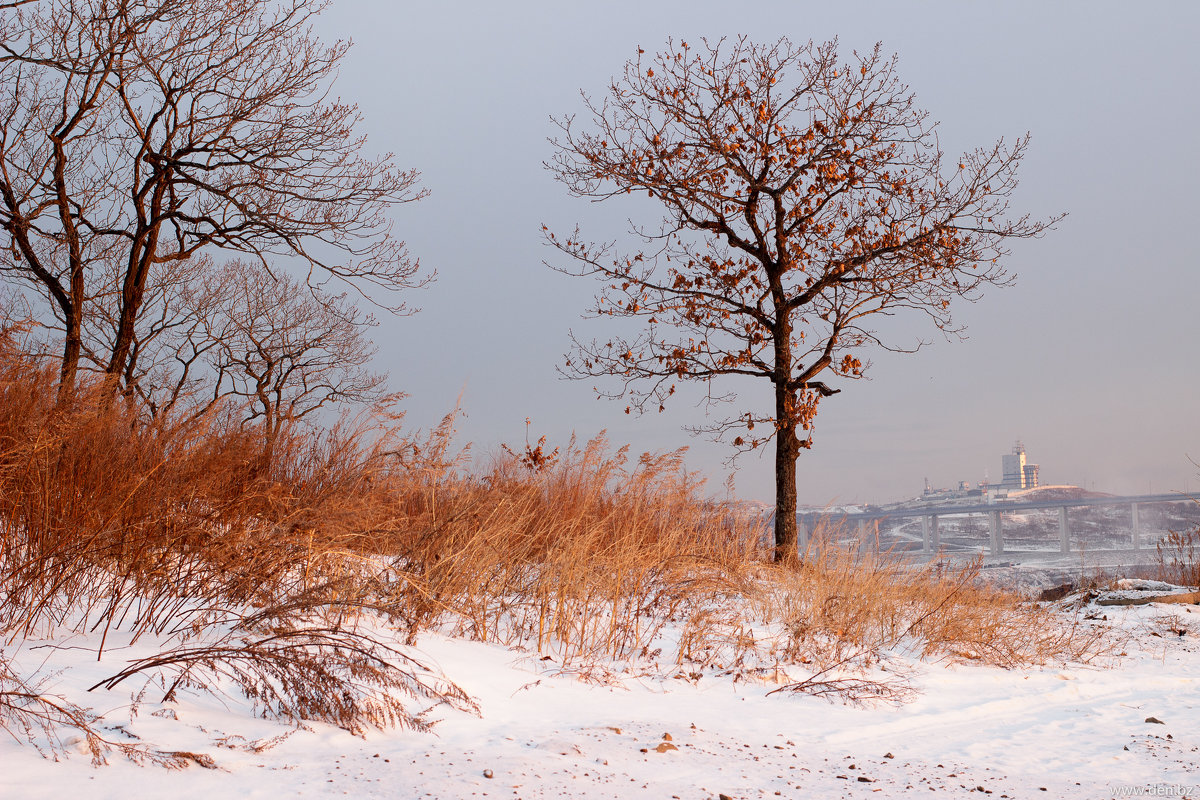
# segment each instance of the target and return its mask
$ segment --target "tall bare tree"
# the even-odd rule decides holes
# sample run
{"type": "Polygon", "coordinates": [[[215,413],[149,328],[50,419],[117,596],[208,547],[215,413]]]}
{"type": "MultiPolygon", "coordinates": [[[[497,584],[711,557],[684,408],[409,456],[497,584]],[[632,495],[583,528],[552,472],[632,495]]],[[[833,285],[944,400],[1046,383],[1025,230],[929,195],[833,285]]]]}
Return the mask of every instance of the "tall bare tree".
{"type": "MultiPolygon", "coordinates": [[[[227,306],[233,289],[220,285],[217,276],[225,269],[203,253],[191,259],[156,263],[148,276],[125,370],[121,379],[127,393],[138,398],[149,419],[173,412],[182,401],[193,415],[202,414],[226,394],[213,367],[214,350],[220,345],[209,337],[209,317],[227,306]]],[[[93,292],[86,299],[88,311],[83,327],[83,361],[90,370],[105,370],[120,327],[122,306],[121,289],[124,277],[124,263],[111,261],[93,264],[93,292]]]]}
{"type": "MultiPolygon", "coordinates": [[[[91,154],[91,147],[105,142],[113,121],[111,77],[128,50],[130,38],[110,16],[82,17],[69,12],[66,19],[51,11],[74,12],[78,9],[21,4],[30,8],[5,7],[0,22],[0,157],[0,227],[6,235],[11,258],[3,267],[6,273],[32,282],[50,301],[63,327],[63,349],[60,388],[65,395],[73,388],[80,358],[88,263],[103,256],[110,243],[89,234],[83,212],[103,203],[105,177],[97,170],[82,166],[94,158],[104,164],[106,148],[91,154]],[[73,27],[66,20],[75,16],[73,27]]],[[[143,19],[129,24],[145,27],[150,21],[143,19]]]]}
{"type": "MultiPolygon", "coordinates": [[[[216,247],[251,255],[265,269],[270,258],[286,260],[310,277],[330,276],[353,283],[360,291],[405,289],[422,284],[417,263],[391,235],[390,207],[422,197],[415,172],[396,168],[390,156],[366,158],[356,107],[331,99],[332,82],[347,43],[322,44],[309,26],[328,3],[317,0],[40,0],[18,8],[0,9],[0,219],[12,258],[4,267],[10,275],[33,282],[57,307],[64,331],[62,389],[69,393],[78,369],[85,306],[100,262],[120,264],[116,327],[104,367],[115,383],[127,378],[148,285],[156,265],[187,260],[216,247]]],[[[382,305],[402,311],[403,302],[378,300],[382,305]]]]}
{"type": "Polygon", "coordinates": [[[193,352],[200,352],[215,376],[209,394],[214,401],[222,397],[239,397],[247,405],[246,423],[261,425],[268,458],[284,426],[305,420],[332,404],[387,405],[401,396],[386,391],[385,376],[367,368],[376,349],[364,333],[373,323],[347,296],[322,293],[286,276],[275,278],[250,264],[233,262],[207,276],[194,291],[194,316],[200,320],[204,337],[193,336],[193,352]]]}
{"type": "MultiPolygon", "coordinates": [[[[156,264],[149,280],[123,380],[150,420],[174,413],[197,417],[228,398],[245,410],[245,423],[260,426],[268,454],[285,425],[308,420],[335,403],[369,408],[389,406],[403,395],[387,392],[386,376],[368,369],[376,349],[367,336],[376,319],[362,311],[347,293],[333,294],[282,273],[273,274],[252,263],[237,260],[219,264],[201,255],[191,260],[156,264]]],[[[120,327],[120,265],[113,265],[107,291],[90,300],[90,312],[84,324],[84,359],[101,368],[120,327]]]]}
{"type": "Polygon", "coordinates": [[[795,45],[785,38],[768,45],[741,38],[693,45],[670,42],[663,52],[649,57],[640,49],[600,100],[584,94],[585,118],[563,117],[550,169],[573,195],[604,200],[644,191],[665,211],[659,225],[632,225],[633,248],[588,242],[577,229],[566,237],[547,231],[548,241],[569,258],[558,270],[603,281],[592,315],[637,318],[645,323],[640,333],[597,341],[575,340],[564,370],[574,378],[613,377],[618,383],[607,395],[630,398],[630,409],[662,408],[680,380],[708,381],[738,374],[771,382],[774,410],[766,413],[756,404],[710,429],[742,450],[774,442],[776,486],[775,560],[792,561],[797,555],[796,464],[800,451],[812,446],[812,426],[819,401],[839,391],[836,380],[862,377],[867,346],[905,349],[882,340],[871,320],[905,310],[923,313],[942,331],[955,332],[950,302],[1010,281],[1001,263],[1007,239],[1038,236],[1053,222],[1009,216],[1009,200],[1028,137],[971,151],[947,163],[927,114],[896,76],[896,59],[875,50],[840,63],[836,43],[795,45]]]}

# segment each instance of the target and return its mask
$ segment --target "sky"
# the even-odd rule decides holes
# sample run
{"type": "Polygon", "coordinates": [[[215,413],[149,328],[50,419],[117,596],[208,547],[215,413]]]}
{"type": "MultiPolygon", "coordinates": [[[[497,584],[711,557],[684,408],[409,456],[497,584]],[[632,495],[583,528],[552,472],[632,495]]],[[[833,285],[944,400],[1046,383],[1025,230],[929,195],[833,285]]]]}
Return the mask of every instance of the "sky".
{"type": "MultiPolygon", "coordinates": [[[[871,352],[870,380],[853,383],[820,405],[812,450],[801,454],[798,470],[800,504],[886,502],[919,495],[926,477],[936,487],[1000,477],[1000,458],[1020,438],[1043,481],[1117,493],[1200,492],[1200,431],[1196,399],[1200,392],[1200,273],[1193,241],[1200,217],[1200,93],[1200,6],[1188,3],[901,3],[757,2],[743,10],[727,3],[400,3],[389,0],[339,0],[319,19],[319,36],[352,40],[335,93],[360,105],[370,153],[392,152],[398,165],[419,170],[429,198],[395,208],[396,230],[437,281],[407,298],[420,314],[380,320],[377,364],[403,392],[407,426],[427,429],[460,402],[459,438],[482,463],[504,443],[524,445],[526,429],[556,445],[606,432],[610,440],[639,452],[688,448],[687,465],[707,477],[712,494],[722,493],[732,448],[687,434],[682,427],[706,421],[699,390],[684,394],[662,414],[626,416],[624,403],[596,398],[592,382],[566,381],[559,374],[572,330],[586,338],[605,335],[605,322],[582,318],[597,285],[552,271],[540,226],[567,232],[577,223],[596,239],[619,238],[639,206],[574,200],[542,165],[552,156],[553,118],[582,111],[581,90],[599,95],[640,45],[651,54],[675,39],[747,35],[758,41],[838,39],[844,55],[879,43],[899,57],[899,74],[934,120],[947,155],[1032,132],[1013,206],[1036,217],[1069,214],[1043,239],[1016,242],[1006,265],[1018,282],[954,310],[969,338],[947,342],[921,318],[898,319],[890,328],[898,343],[932,342],[914,355],[871,352]]],[[[741,456],[732,469],[737,497],[772,502],[773,456],[770,451],[741,456]]],[[[751,402],[769,402],[770,384],[748,378],[729,385],[751,402]]]]}

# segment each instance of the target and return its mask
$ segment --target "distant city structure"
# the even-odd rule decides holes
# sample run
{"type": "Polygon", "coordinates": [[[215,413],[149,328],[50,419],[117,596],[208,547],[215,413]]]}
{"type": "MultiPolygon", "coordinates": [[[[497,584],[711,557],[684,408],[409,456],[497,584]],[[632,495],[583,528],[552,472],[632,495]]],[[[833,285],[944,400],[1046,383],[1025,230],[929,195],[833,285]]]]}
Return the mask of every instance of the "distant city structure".
{"type": "Polygon", "coordinates": [[[953,488],[940,488],[933,486],[927,476],[924,480],[924,490],[918,497],[880,505],[864,504],[807,507],[809,512],[830,514],[831,509],[846,513],[867,513],[957,506],[972,507],[997,503],[1019,502],[1023,500],[1053,500],[1067,498],[1100,497],[1071,484],[1042,484],[1040,477],[1040,465],[1029,463],[1024,445],[1018,439],[1009,453],[1001,455],[1002,479],[995,483],[991,483],[986,469],[983,478],[974,488],[968,481],[957,481],[953,488]]]}
{"type": "Polygon", "coordinates": [[[900,504],[906,506],[913,504],[950,504],[970,502],[992,502],[998,499],[1011,499],[1022,493],[1041,488],[1050,489],[1077,489],[1073,486],[1043,487],[1040,481],[1040,465],[1028,462],[1025,447],[1021,441],[1017,441],[1009,454],[1002,455],[1002,480],[992,484],[986,477],[974,489],[967,481],[958,481],[956,488],[934,488],[926,477],[923,493],[920,498],[900,504]]]}
{"type": "Polygon", "coordinates": [[[1038,480],[1039,464],[1027,464],[1025,448],[1022,442],[1016,441],[1011,454],[1002,456],[1002,469],[1003,479],[998,488],[1013,490],[1033,489],[1038,487],[1038,480]]]}
{"type": "Polygon", "coordinates": [[[1030,489],[1035,489],[1039,487],[1039,465],[1035,464],[1028,464],[1023,467],[1026,485],[1025,488],[1030,489]]]}

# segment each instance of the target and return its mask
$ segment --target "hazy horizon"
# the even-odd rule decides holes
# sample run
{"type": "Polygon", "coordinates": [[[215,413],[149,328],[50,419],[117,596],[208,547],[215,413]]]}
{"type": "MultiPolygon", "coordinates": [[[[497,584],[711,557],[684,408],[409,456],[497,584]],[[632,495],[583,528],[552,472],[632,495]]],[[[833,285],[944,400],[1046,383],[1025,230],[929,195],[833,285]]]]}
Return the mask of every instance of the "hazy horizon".
{"type": "MultiPolygon", "coordinates": [[[[592,239],[618,238],[638,206],[576,202],[544,169],[555,117],[581,111],[579,89],[599,94],[639,46],[656,52],[668,39],[748,34],[759,41],[839,38],[844,56],[878,42],[899,56],[899,74],[936,121],[946,154],[1032,132],[1013,208],[1043,218],[1065,211],[1070,215],[1043,239],[1016,243],[1007,264],[1018,284],[956,309],[969,339],[947,343],[922,318],[896,319],[889,328],[899,344],[922,338],[932,343],[913,356],[871,351],[871,380],[850,384],[820,406],[812,449],[798,461],[800,503],[883,502],[918,495],[927,476],[936,487],[1000,477],[1000,458],[1021,438],[1044,483],[1069,483],[1115,493],[1196,491],[1200,483],[1200,428],[1192,418],[1200,387],[1194,343],[1200,340],[1200,271],[1190,267],[1185,237],[1200,212],[1193,180],[1200,175],[1200,156],[1190,142],[1200,121],[1194,86],[1200,84],[1200,9],[1176,4],[1138,8],[1115,4],[757,4],[751,17],[739,18],[717,4],[609,4],[601,8],[539,3],[428,6],[401,9],[377,0],[335,4],[319,21],[322,36],[354,39],[334,93],[361,105],[371,152],[395,152],[397,165],[418,169],[430,198],[395,209],[396,231],[439,280],[407,299],[421,314],[380,320],[378,366],[391,372],[393,388],[407,392],[407,426],[429,428],[463,396],[459,441],[481,455],[524,442],[526,416],[553,446],[607,429],[610,440],[642,451],[689,447],[688,462],[719,492],[732,448],[688,435],[680,426],[704,419],[694,390],[661,415],[625,416],[623,403],[597,400],[590,384],[557,377],[570,330],[603,337],[606,322],[580,320],[595,285],[548,270],[540,225],[567,231],[578,222],[592,239]]],[[[739,497],[773,500],[773,450],[741,457],[734,482],[739,497]]],[[[769,399],[768,385],[746,379],[728,383],[746,398],[769,399]]]]}

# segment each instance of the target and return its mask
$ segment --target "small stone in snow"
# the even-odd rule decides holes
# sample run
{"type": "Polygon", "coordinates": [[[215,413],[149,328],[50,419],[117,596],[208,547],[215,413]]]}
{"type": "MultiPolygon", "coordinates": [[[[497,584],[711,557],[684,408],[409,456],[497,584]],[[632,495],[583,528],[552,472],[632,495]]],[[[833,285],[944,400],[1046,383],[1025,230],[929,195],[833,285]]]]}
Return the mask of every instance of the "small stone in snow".
{"type": "Polygon", "coordinates": [[[484,769],[482,775],[487,779],[492,779],[494,772],[490,769],[484,769]]]}
{"type": "Polygon", "coordinates": [[[884,755],[884,758],[889,759],[893,759],[896,757],[890,752],[889,752],[884,755]]]}
{"type": "Polygon", "coordinates": [[[1163,721],[1153,716],[1145,718],[1145,723],[1161,724],[1165,724],[1163,721]]]}

